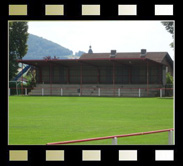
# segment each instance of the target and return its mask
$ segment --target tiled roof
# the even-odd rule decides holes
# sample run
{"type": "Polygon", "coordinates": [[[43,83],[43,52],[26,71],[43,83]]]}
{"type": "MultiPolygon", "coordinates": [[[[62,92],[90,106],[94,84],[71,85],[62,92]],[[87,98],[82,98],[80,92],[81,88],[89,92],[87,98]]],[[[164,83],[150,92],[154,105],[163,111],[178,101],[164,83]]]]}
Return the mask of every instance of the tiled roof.
{"type": "MultiPolygon", "coordinates": [[[[155,61],[159,63],[162,63],[165,57],[165,56],[169,56],[170,60],[171,59],[168,53],[166,52],[147,52],[146,56],[143,58],[145,58],[155,61]]],[[[80,58],[81,59],[87,59],[85,60],[90,59],[105,59],[109,58],[110,60],[110,57],[111,53],[91,53],[93,54],[85,53],[87,54],[83,54],[80,58]]],[[[118,59],[131,59],[135,58],[136,59],[141,58],[141,56],[140,52],[133,52],[131,53],[116,53],[116,54],[115,58],[118,59]]]]}

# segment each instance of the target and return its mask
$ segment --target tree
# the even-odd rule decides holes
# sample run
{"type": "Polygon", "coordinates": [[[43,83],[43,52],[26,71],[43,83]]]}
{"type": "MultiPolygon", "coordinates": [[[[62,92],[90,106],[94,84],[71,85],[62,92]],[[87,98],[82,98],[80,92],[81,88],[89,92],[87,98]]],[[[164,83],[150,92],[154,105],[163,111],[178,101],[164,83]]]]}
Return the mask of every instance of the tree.
{"type": "Polygon", "coordinates": [[[18,67],[18,62],[15,60],[19,59],[23,59],[21,58],[24,57],[27,52],[28,48],[27,44],[28,34],[28,26],[27,22],[9,22],[9,80],[10,80],[16,75],[18,67]]]}
{"type": "MultiPolygon", "coordinates": [[[[172,34],[172,37],[174,37],[173,33],[174,35],[174,22],[162,22],[162,23],[165,27],[168,32],[172,34]]],[[[170,43],[170,45],[173,49],[174,45],[173,47],[173,43],[174,42],[170,43]]]]}
{"type": "Polygon", "coordinates": [[[173,85],[173,76],[169,73],[171,72],[167,72],[166,75],[166,83],[172,85],[173,85]]]}

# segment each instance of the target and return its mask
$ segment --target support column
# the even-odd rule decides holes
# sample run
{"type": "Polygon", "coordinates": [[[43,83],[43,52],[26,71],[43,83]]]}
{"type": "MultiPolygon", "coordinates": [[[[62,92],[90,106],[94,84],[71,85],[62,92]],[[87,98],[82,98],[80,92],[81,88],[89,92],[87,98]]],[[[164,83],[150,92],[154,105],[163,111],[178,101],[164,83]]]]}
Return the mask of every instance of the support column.
{"type": "Polygon", "coordinates": [[[113,61],[113,96],[115,96],[115,88],[114,90],[115,86],[115,63],[113,61]]]}
{"type": "Polygon", "coordinates": [[[160,97],[161,99],[163,95],[162,94],[162,87],[160,90],[160,97]]]}
{"type": "Polygon", "coordinates": [[[50,64],[50,95],[52,95],[52,64],[50,64]]]}
{"type": "Polygon", "coordinates": [[[120,88],[118,88],[118,95],[120,98],[121,91],[120,93],[120,88]]]}
{"type": "Polygon", "coordinates": [[[25,88],[25,95],[27,95],[27,88],[25,88]]]}
{"type": "Polygon", "coordinates": [[[100,88],[98,88],[98,96],[100,96],[100,88]]]}
{"type": "Polygon", "coordinates": [[[67,72],[67,83],[70,84],[70,69],[68,67],[67,72]]]}
{"type": "Polygon", "coordinates": [[[41,84],[42,82],[42,69],[43,68],[39,67],[39,80],[41,84]]]}
{"type": "Polygon", "coordinates": [[[139,87],[139,97],[141,97],[141,89],[139,87]]]}
{"type": "Polygon", "coordinates": [[[44,88],[42,88],[42,96],[44,96],[44,88]]]}
{"type": "Polygon", "coordinates": [[[83,78],[83,74],[82,69],[83,71],[82,63],[80,66],[80,93],[82,96],[82,88],[83,78]]]}
{"type": "Polygon", "coordinates": [[[100,70],[101,69],[97,68],[98,74],[97,79],[97,83],[100,84],[100,70]]]}
{"type": "Polygon", "coordinates": [[[63,96],[63,89],[61,87],[61,96],[63,96]]]}
{"type": "Polygon", "coordinates": [[[164,65],[162,69],[162,83],[164,87],[166,84],[166,66],[164,65]]]}
{"type": "Polygon", "coordinates": [[[129,68],[129,82],[128,80],[129,84],[131,84],[131,77],[132,69],[130,65],[129,68]]]}
{"type": "Polygon", "coordinates": [[[159,84],[162,84],[162,68],[160,64],[159,67],[159,84]]]}
{"type": "Polygon", "coordinates": [[[147,60],[147,96],[149,96],[149,64],[147,60]]]}

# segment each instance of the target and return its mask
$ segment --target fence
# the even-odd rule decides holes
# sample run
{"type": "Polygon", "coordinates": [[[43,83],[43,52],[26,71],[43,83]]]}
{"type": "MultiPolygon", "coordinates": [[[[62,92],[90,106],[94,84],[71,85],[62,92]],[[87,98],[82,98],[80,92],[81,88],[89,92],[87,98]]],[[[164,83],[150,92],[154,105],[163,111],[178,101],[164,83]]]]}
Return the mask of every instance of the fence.
{"type": "Polygon", "coordinates": [[[8,90],[8,94],[9,96],[14,95],[28,95],[29,93],[33,88],[28,88],[22,87],[24,88],[18,87],[14,88],[9,88],[8,90]]]}
{"type": "MultiPolygon", "coordinates": [[[[20,91],[21,83],[22,82],[16,81],[9,81],[9,87],[11,90],[11,94],[13,95],[17,95],[21,94],[21,89],[20,91]]],[[[9,92],[10,94],[10,89],[9,92]]]]}
{"type": "Polygon", "coordinates": [[[77,86],[79,87],[42,87],[28,88],[22,87],[24,88],[19,87],[15,88],[9,88],[9,96],[12,95],[25,95],[51,96],[106,96],[125,97],[172,97],[173,95],[173,88],[126,88],[115,88],[95,87],[83,87],[77,86]],[[19,92],[15,94],[14,92],[15,90],[19,92]]]}
{"type": "Polygon", "coordinates": [[[117,145],[117,138],[125,137],[136,136],[142,135],[153,134],[157,133],[168,132],[168,143],[169,145],[173,145],[173,130],[175,129],[171,128],[170,129],[158,130],[154,131],[142,132],[129,134],[119,135],[109,136],[103,137],[91,138],[79,140],[66,141],[58,142],[48,143],[45,145],[59,145],[64,144],[77,143],[84,142],[101,140],[108,139],[112,139],[112,145],[117,145]]]}

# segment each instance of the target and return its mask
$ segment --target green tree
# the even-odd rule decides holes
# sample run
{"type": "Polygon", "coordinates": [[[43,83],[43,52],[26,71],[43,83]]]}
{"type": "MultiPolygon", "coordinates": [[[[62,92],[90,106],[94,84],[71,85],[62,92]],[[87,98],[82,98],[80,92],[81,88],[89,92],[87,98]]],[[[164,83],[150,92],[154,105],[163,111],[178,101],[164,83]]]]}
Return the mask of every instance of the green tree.
{"type": "Polygon", "coordinates": [[[27,44],[28,34],[28,26],[27,22],[9,22],[9,80],[10,80],[16,75],[18,67],[18,62],[15,60],[19,59],[23,59],[21,58],[24,57],[27,52],[28,48],[27,44]]]}
{"type": "Polygon", "coordinates": [[[166,83],[172,85],[173,85],[173,76],[169,73],[171,72],[167,72],[166,75],[166,83]]]}
{"type": "MultiPolygon", "coordinates": [[[[162,22],[163,26],[164,25],[166,30],[171,34],[172,34],[172,37],[174,37],[174,22],[162,22]]],[[[173,43],[174,42],[170,43],[170,45],[173,49],[174,45],[173,47],[173,43]]]]}

